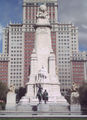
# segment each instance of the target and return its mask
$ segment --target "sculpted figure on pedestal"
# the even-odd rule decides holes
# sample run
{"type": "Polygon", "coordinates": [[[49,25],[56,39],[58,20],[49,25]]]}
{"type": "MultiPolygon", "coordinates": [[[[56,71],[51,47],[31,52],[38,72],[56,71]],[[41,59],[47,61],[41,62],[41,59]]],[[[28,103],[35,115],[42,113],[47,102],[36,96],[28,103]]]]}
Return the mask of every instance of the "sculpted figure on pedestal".
{"type": "Polygon", "coordinates": [[[37,16],[37,23],[42,21],[40,21],[41,20],[45,19],[48,24],[49,22],[49,17],[46,6],[45,5],[41,5],[39,9],[39,13],[38,11],[36,18],[37,16]],[[39,21],[38,20],[39,18],[39,21]]]}
{"type": "Polygon", "coordinates": [[[12,91],[14,94],[15,90],[15,88],[12,84],[9,89],[11,93],[12,91]]]}
{"type": "Polygon", "coordinates": [[[78,86],[74,83],[73,83],[71,91],[71,104],[78,104],[79,102],[79,97],[78,86]]]}

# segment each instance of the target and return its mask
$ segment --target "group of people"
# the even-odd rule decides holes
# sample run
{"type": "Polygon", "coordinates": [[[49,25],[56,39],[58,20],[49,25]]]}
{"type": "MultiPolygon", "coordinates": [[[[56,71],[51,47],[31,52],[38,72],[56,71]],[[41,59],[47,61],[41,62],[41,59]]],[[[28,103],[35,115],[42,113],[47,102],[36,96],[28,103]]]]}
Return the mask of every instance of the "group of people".
{"type": "Polygon", "coordinates": [[[40,104],[41,100],[44,100],[45,105],[48,100],[48,93],[46,89],[45,89],[43,93],[42,94],[42,89],[44,89],[40,86],[37,93],[37,97],[39,101],[40,104]]]}

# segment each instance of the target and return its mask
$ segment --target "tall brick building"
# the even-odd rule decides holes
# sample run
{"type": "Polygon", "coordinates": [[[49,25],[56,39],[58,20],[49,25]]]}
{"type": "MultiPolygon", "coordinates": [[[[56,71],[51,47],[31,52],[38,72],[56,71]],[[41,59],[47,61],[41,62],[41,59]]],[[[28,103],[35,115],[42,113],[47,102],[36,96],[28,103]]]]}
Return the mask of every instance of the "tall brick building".
{"type": "Polygon", "coordinates": [[[77,53],[73,53],[72,57],[71,58],[71,73],[72,83],[74,83],[78,85],[79,86],[81,86],[85,81],[87,84],[87,53],[85,52],[81,52],[77,53]]]}
{"type": "Polygon", "coordinates": [[[70,58],[73,53],[74,52],[78,53],[78,47],[79,49],[78,44],[78,28],[76,27],[72,24],[62,24],[64,23],[60,24],[62,23],[58,24],[58,35],[57,46],[56,44],[57,48],[57,60],[58,72],[59,80],[61,84],[60,83],[61,87],[61,91],[64,95],[65,93],[66,95],[67,89],[70,89],[72,85],[71,79],[71,75],[70,70],[71,69],[70,64],[70,58]]]}
{"type": "Polygon", "coordinates": [[[9,59],[8,54],[0,54],[0,81],[1,81],[6,84],[8,84],[8,67],[9,59]]]}

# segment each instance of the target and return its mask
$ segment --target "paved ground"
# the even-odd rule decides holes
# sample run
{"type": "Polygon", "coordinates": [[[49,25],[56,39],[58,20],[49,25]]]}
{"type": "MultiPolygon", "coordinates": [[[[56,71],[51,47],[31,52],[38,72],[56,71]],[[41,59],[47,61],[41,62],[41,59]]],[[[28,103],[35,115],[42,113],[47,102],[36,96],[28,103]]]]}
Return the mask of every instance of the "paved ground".
{"type": "Polygon", "coordinates": [[[78,114],[74,115],[65,115],[62,113],[63,114],[55,112],[53,113],[54,112],[50,113],[45,112],[47,113],[43,112],[38,112],[40,113],[36,112],[14,112],[16,111],[12,112],[9,111],[5,112],[7,111],[2,112],[4,111],[0,111],[0,118],[15,118],[13,117],[18,118],[43,118],[41,117],[48,118],[87,118],[87,115],[76,115],[78,114]]]}

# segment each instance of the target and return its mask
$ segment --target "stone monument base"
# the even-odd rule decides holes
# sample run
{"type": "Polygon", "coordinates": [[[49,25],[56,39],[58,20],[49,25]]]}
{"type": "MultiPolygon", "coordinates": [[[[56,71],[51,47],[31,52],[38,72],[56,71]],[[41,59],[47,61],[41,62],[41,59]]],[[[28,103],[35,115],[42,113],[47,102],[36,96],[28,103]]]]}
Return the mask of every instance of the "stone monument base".
{"type": "Polygon", "coordinates": [[[21,104],[23,105],[19,104],[16,106],[16,110],[19,111],[24,111],[22,112],[27,111],[31,112],[32,110],[32,106],[29,104],[21,104]]]}
{"type": "Polygon", "coordinates": [[[71,115],[81,115],[81,108],[80,104],[71,104],[70,111],[71,109],[71,115]]]}
{"type": "Polygon", "coordinates": [[[52,114],[55,115],[55,114],[59,115],[57,114],[62,115],[69,115],[70,113],[69,106],[66,104],[61,103],[63,102],[57,103],[53,103],[49,102],[51,103],[47,102],[46,104],[42,102],[41,103],[37,103],[29,104],[31,103],[27,104],[18,104],[16,108],[17,111],[21,111],[24,112],[22,111],[36,112],[36,113],[42,115],[40,114],[44,115],[47,114],[48,115],[52,114]]]}
{"type": "Polygon", "coordinates": [[[6,110],[11,110],[12,111],[16,110],[16,94],[14,92],[10,91],[7,93],[7,95],[6,108],[6,110]]]}
{"type": "Polygon", "coordinates": [[[59,114],[65,115],[69,115],[70,114],[69,107],[67,104],[59,103],[48,103],[44,104],[46,103],[42,103],[38,105],[38,112],[47,112],[48,114],[52,113],[50,114],[58,114],[61,115],[59,114]]]}
{"type": "Polygon", "coordinates": [[[8,103],[10,104],[6,104],[6,111],[16,111],[16,104],[14,104],[8,103]]]}

